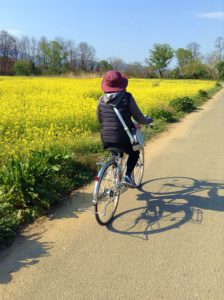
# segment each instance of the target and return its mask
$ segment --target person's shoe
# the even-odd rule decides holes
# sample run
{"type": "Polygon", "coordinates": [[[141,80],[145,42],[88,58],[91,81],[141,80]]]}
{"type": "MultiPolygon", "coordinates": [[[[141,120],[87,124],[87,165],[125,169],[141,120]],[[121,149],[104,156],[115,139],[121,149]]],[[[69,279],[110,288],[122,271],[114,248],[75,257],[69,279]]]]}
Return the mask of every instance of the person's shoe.
{"type": "Polygon", "coordinates": [[[136,188],[136,185],[134,181],[131,176],[125,175],[124,179],[124,183],[130,187],[135,188],[136,188]]]}

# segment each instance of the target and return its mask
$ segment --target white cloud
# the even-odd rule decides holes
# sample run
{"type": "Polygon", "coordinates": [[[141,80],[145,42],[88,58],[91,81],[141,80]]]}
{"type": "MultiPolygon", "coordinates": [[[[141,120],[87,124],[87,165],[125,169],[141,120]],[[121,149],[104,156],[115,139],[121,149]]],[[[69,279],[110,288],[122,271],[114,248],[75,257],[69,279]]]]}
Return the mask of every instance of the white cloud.
{"type": "Polygon", "coordinates": [[[200,18],[211,19],[224,19],[224,11],[220,11],[218,12],[212,12],[200,13],[196,15],[196,16],[200,18]]]}

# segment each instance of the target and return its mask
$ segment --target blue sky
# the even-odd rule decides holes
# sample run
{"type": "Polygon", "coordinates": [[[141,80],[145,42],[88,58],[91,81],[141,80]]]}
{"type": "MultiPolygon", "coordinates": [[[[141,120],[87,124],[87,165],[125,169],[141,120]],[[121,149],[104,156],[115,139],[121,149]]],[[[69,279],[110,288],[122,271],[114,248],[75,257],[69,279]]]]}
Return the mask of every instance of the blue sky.
{"type": "Polygon", "coordinates": [[[184,47],[191,42],[196,42],[200,44],[202,53],[207,54],[213,50],[215,39],[219,36],[224,36],[224,0],[112,0],[21,0],[0,0],[0,30],[4,29],[18,36],[26,35],[30,37],[34,36],[39,39],[42,35],[50,39],[57,37],[61,37],[74,40],[77,45],[80,41],[85,41],[96,49],[96,54],[99,59],[106,59],[110,57],[117,57],[121,58],[126,62],[132,62],[136,61],[143,62],[148,55],[154,43],[169,43],[173,48],[184,47]]]}

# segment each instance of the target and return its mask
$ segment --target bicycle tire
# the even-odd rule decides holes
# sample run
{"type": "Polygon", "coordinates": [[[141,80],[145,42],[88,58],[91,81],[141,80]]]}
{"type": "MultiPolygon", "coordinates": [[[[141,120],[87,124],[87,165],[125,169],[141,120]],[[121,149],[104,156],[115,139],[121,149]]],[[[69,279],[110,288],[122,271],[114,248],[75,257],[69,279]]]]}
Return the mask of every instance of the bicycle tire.
{"type": "Polygon", "coordinates": [[[119,182],[119,179],[115,172],[117,167],[115,163],[111,163],[107,164],[99,177],[95,190],[95,198],[96,202],[94,206],[95,214],[96,221],[101,225],[105,225],[109,223],[112,219],[114,215],[118,205],[120,195],[120,191],[117,191],[117,186],[119,182]]]}
{"type": "Polygon", "coordinates": [[[132,176],[136,185],[137,189],[138,188],[141,186],[144,173],[144,148],[142,148],[138,151],[140,152],[139,157],[139,158],[133,171],[132,176]]]}

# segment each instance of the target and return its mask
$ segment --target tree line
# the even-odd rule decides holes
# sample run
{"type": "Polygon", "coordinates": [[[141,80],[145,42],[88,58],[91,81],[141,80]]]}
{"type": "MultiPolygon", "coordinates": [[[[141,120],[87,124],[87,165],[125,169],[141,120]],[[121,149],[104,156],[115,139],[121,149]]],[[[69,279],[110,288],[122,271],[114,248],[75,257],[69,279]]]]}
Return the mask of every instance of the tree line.
{"type": "Polygon", "coordinates": [[[204,57],[200,51],[201,46],[197,43],[193,42],[188,44],[186,48],[179,48],[175,50],[171,48],[170,44],[154,44],[153,49],[150,50],[150,54],[147,62],[157,74],[160,77],[183,78],[192,78],[197,79],[201,78],[216,79],[224,79],[224,37],[218,37],[215,41],[214,45],[214,49],[212,53],[204,57]],[[172,69],[167,68],[174,57],[176,60],[176,66],[172,69]]]}
{"type": "Polygon", "coordinates": [[[224,37],[219,37],[215,40],[213,52],[205,57],[200,51],[201,46],[194,42],[189,44],[184,48],[173,49],[169,44],[154,44],[147,57],[144,64],[137,62],[127,64],[122,59],[115,57],[108,58],[107,60],[98,60],[96,57],[96,50],[86,42],[81,42],[76,46],[73,40],[68,40],[60,38],[49,40],[45,37],[40,38],[39,40],[25,36],[18,38],[3,29],[0,33],[0,75],[55,75],[71,73],[77,75],[81,73],[94,73],[100,75],[109,70],[114,69],[118,69],[124,72],[131,77],[156,78],[156,77],[169,78],[203,78],[214,79],[219,78],[224,79],[224,37]],[[175,66],[171,68],[170,63],[175,59],[175,66]]]}
{"type": "Polygon", "coordinates": [[[40,38],[39,40],[25,36],[18,38],[10,34],[6,31],[2,30],[0,33],[0,75],[11,75],[15,74],[20,75],[30,75],[34,74],[52,75],[70,72],[78,73],[79,72],[94,72],[96,68],[96,64],[95,49],[83,41],[76,47],[72,40],[66,40],[61,38],[57,38],[53,40],[49,40],[45,37],[40,38]]]}

